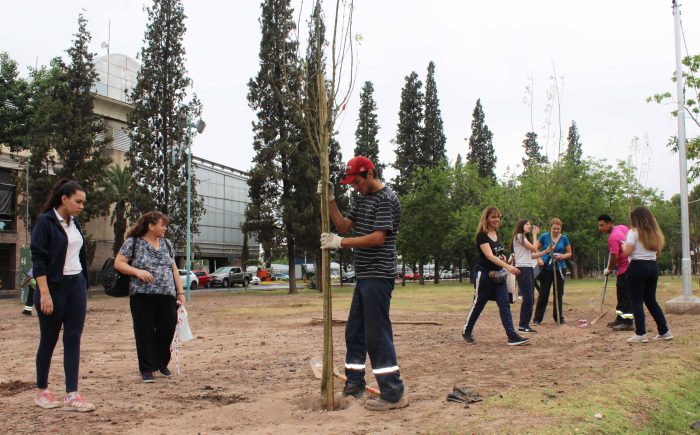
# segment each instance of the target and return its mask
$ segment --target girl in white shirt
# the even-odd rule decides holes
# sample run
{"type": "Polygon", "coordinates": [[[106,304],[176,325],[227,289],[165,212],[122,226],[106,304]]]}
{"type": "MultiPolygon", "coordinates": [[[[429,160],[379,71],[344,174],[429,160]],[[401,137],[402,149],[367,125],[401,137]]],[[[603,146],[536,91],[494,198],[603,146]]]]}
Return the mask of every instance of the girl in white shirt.
{"type": "Polygon", "coordinates": [[[522,272],[515,277],[518,283],[519,293],[522,293],[522,301],[518,331],[522,333],[536,333],[537,331],[532,329],[529,324],[532,316],[534,301],[534,267],[537,259],[551,252],[551,246],[539,253],[533,241],[537,239],[539,228],[532,225],[530,221],[526,219],[521,219],[516,224],[512,240],[512,248],[515,259],[515,267],[522,272]]]}
{"type": "Polygon", "coordinates": [[[637,207],[631,213],[631,226],[624,247],[624,253],[631,259],[627,274],[630,289],[636,334],[626,340],[631,343],[647,343],[644,308],[644,304],[656,322],[658,333],[652,340],[669,340],[674,337],[669,329],[663,312],[656,299],[656,289],[659,274],[657,260],[658,254],[663,248],[665,241],[664,236],[653,214],[645,207],[637,207]]]}

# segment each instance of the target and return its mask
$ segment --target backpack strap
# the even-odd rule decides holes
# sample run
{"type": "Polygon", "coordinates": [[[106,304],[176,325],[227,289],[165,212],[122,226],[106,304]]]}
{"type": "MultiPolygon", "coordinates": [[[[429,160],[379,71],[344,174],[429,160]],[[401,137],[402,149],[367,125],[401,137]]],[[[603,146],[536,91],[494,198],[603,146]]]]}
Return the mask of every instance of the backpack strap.
{"type": "Polygon", "coordinates": [[[164,238],[163,240],[164,240],[169,252],[170,256],[173,257],[173,253],[171,245],[168,239],[164,238]]]}

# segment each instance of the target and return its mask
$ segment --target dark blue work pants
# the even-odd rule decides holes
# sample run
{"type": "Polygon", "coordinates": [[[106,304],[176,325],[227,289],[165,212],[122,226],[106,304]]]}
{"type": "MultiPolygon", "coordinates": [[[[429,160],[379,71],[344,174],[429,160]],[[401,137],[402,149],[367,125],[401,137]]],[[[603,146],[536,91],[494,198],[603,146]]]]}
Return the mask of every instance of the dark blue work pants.
{"type": "Polygon", "coordinates": [[[47,315],[41,311],[41,292],[36,288],[34,295],[34,302],[38,313],[40,330],[40,341],[36,357],[37,387],[42,390],[48,388],[48,378],[53,351],[57,343],[60,331],[63,326],[64,365],[66,392],[73,392],[78,390],[78,380],[80,357],[80,343],[86,315],[87,291],[87,285],[84,275],[82,273],[75,275],[64,276],[59,284],[49,284],[49,291],[54,307],[53,314],[47,315]]]}
{"type": "Polygon", "coordinates": [[[345,332],[346,346],[347,350],[345,371],[347,378],[347,384],[356,384],[365,387],[365,367],[366,355],[369,355],[374,374],[379,385],[382,398],[393,403],[401,399],[404,391],[404,385],[400,375],[393,339],[392,325],[389,317],[391,296],[394,288],[394,279],[358,279],[354,291],[345,332]]]}

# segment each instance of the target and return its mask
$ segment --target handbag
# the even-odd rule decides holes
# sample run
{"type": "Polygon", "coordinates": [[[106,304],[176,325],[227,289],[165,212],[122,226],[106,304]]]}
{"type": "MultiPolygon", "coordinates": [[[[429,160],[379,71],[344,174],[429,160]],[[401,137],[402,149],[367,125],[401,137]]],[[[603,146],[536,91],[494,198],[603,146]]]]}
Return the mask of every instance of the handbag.
{"type": "MultiPolygon", "coordinates": [[[[108,258],[103,266],[103,284],[105,289],[105,293],[109,296],[116,297],[124,297],[129,295],[129,289],[131,278],[131,276],[120,273],[114,269],[115,257],[108,258]]],[[[135,247],[138,239],[133,236],[132,251],[128,264],[131,265],[135,252],[135,247]]]]}
{"type": "Polygon", "coordinates": [[[488,274],[489,279],[494,283],[500,284],[505,282],[507,277],[509,273],[506,269],[501,269],[497,271],[489,271],[488,274]]]}

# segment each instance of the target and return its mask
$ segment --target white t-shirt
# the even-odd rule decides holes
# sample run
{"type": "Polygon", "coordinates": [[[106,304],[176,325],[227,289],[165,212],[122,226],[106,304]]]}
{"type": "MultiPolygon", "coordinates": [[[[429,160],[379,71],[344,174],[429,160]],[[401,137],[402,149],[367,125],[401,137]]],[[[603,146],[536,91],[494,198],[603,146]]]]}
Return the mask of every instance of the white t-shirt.
{"type": "Polygon", "coordinates": [[[65,261],[64,263],[63,276],[75,275],[81,273],[82,267],[79,257],[79,253],[83,244],[83,240],[81,235],[75,224],[73,217],[70,217],[70,223],[66,223],[62,216],[61,216],[55,208],[54,211],[62,227],[67,234],[68,242],[65,261]]]}
{"type": "Polygon", "coordinates": [[[534,267],[538,261],[532,259],[532,254],[530,250],[522,244],[523,238],[523,234],[517,234],[513,241],[513,249],[515,257],[515,267],[534,267]]]}
{"type": "Polygon", "coordinates": [[[637,229],[630,229],[627,235],[625,244],[630,244],[634,245],[634,250],[629,257],[630,260],[657,260],[656,251],[651,251],[645,248],[643,244],[639,241],[637,229]]]}

